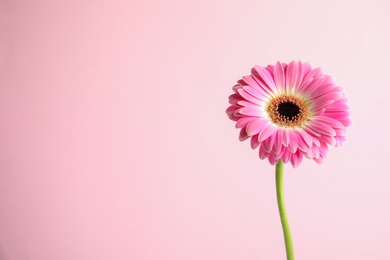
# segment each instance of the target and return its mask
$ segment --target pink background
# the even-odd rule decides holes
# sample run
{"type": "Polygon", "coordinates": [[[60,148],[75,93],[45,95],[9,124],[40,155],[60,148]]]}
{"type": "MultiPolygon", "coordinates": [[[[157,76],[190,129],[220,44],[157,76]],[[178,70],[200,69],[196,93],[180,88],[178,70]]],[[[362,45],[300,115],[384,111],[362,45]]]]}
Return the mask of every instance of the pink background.
{"type": "Polygon", "coordinates": [[[264,65],[292,59],[306,61],[332,75],[347,93],[353,113],[353,126],[348,129],[348,141],[342,149],[331,149],[328,159],[320,166],[306,159],[297,170],[286,165],[285,181],[287,206],[298,260],[345,259],[390,259],[390,172],[386,163],[389,159],[390,45],[390,4],[389,0],[339,1],[262,1],[220,0],[214,1],[146,0],[142,1],[42,0],[0,0],[0,260],[93,260],[120,259],[143,260],[227,260],[284,259],[284,245],[276,204],[273,167],[258,159],[256,151],[251,151],[249,142],[239,143],[237,130],[225,114],[232,85],[255,64],[264,65]]]}

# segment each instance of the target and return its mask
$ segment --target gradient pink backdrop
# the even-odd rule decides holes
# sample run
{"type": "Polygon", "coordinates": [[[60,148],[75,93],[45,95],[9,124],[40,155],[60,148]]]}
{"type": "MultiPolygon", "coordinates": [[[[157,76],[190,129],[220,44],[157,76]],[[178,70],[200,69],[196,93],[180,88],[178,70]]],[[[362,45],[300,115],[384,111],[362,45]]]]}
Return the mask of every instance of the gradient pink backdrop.
{"type": "Polygon", "coordinates": [[[298,260],[361,259],[390,260],[390,172],[386,163],[389,159],[390,37],[390,2],[386,0],[342,1],[246,1],[232,0],[202,1],[157,0],[135,1],[116,0],[106,1],[79,0],[63,1],[39,0],[0,0],[0,260],[104,260],[108,259],[155,260],[227,260],[284,259],[284,244],[276,205],[273,168],[265,161],[260,161],[248,142],[239,143],[237,130],[225,114],[228,96],[234,83],[255,64],[264,65],[295,59],[309,62],[335,77],[338,84],[346,90],[354,115],[347,142],[342,149],[331,149],[329,157],[322,166],[306,160],[297,170],[287,165],[285,182],[287,206],[298,260]]]}

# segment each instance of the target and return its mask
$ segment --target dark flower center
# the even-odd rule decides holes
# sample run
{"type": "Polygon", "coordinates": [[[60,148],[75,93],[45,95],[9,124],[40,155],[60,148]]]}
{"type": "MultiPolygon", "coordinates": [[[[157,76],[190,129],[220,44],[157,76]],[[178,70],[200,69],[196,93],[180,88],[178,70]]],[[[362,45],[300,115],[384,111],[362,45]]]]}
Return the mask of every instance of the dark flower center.
{"type": "Polygon", "coordinates": [[[277,125],[281,127],[290,127],[294,128],[297,127],[301,127],[308,117],[307,106],[303,100],[297,97],[293,96],[282,95],[274,98],[269,102],[267,109],[268,114],[270,117],[272,122],[277,125]]]}
{"type": "Polygon", "coordinates": [[[286,118],[288,120],[293,120],[294,117],[298,116],[299,112],[300,114],[300,109],[295,103],[291,102],[287,101],[289,102],[281,103],[279,104],[277,110],[277,111],[281,116],[286,118]]]}

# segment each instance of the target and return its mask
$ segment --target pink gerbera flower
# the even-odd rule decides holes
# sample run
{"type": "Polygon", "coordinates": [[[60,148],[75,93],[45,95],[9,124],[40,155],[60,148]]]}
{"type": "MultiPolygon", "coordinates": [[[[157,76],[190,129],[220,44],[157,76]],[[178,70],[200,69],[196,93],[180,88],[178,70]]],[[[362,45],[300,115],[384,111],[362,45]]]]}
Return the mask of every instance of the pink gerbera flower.
{"type": "Polygon", "coordinates": [[[293,61],[288,64],[277,62],[274,66],[270,65],[266,67],[256,66],[251,70],[251,75],[245,76],[233,87],[234,94],[229,97],[230,106],[226,111],[230,119],[237,122],[236,127],[241,129],[239,137],[241,141],[251,138],[251,146],[254,150],[258,147],[260,160],[267,158],[273,166],[280,160],[286,163],[290,162],[295,168],[301,163],[303,156],[321,163],[328,153],[328,145],[339,146],[345,141],[346,127],[351,124],[349,108],[346,104],[347,100],[341,87],[336,86],[332,77],[323,74],[320,68],[311,69],[310,64],[293,61]]]}

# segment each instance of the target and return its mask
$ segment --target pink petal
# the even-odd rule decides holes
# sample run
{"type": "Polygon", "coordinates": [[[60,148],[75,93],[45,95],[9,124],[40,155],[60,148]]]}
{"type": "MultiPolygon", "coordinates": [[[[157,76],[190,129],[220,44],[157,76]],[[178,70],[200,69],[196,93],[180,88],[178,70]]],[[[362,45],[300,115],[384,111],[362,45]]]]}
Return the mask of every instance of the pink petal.
{"type": "Polygon", "coordinates": [[[275,85],[275,83],[272,76],[268,70],[263,67],[259,66],[255,66],[252,71],[252,73],[257,81],[261,85],[266,88],[267,88],[272,92],[270,93],[275,93],[277,89],[275,85]]]}
{"type": "Polygon", "coordinates": [[[273,79],[274,77],[274,66],[272,65],[268,65],[266,68],[269,72],[271,75],[273,79]]]}
{"type": "Polygon", "coordinates": [[[350,126],[352,123],[352,122],[350,118],[339,118],[338,120],[346,127],[350,126]]]}
{"type": "Polygon", "coordinates": [[[303,158],[303,154],[298,150],[296,153],[292,154],[291,158],[291,162],[294,168],[298,167],[301,162],[303,158]]]}
{"type": "Polygon", "coordinates": [[[336,128],[336,130],[335,128],[336,134],[339,138],[341,136],[345,136],[346,134],[346,129],[344,128],[336,128]]]}
{"type": "Polygon", "coordinates": [[[336,86],[333,83],[329,84],[324,84],[324,82],[323,82],[315,88],[309,90],[309,88],[308,87],[306,92],[305,90],[305,95],[311,96],[309,97],[313,99],[315,98],[318,98],[323,95],[328,93],[335,89],[336,86]]]}
{"type": "Polygon", "coordinates": [[[317,138],[320,140],[321,140],[321,141],[334,146],[336,144],[336,140],[334,136],[322,135],[321,136],[317,138]]]}
{"type": "Polygon", "coordinates": [[[239,139],[240,141],[244,141],[250,137],[246,134],[245,128],[243,128],[240,130],[239,139]]]}
{"type": "Polygon", "coordinates": [[[329,150],[327,144],[323,143],[321,143],[320,149],[319,147],[321,157],[326,158],[328,154],[329,150]]]}
{"type": "Polygon", "coordinates": [[[280,93],[285,91],[285,86],[286,82],[285,79],[285,75],[283,65],[279,62],[277,62],[274,68],[274,74],[275,82],[276,86],[280,93]]]}
{"type": "Polygon", "coordinates": [[[290,132],[290,137],[288,145],[288,149],[292,152],[290,153],[295,153],[297,151],[298,145],[298,139],[296,135],[296,134],[290,132]]]}
{"type": "Polygon", "coordinates": [[[321,157],[317,157],[319,158],[313,158],[314,161],[319,164],[322,164],[323,160],[323,158],[321,157]]]}
{"type": "MultiPolygon", "coordinates": [[[[314,69],[313,69],[305,74],[304,79],[303,77],[302,85],[308,83],[306,82],[311,81],[321,75],[322,75],[322,71],[321,68],[316,68],[314,69]]],[[[305,68],[305,72],[307,69],[308,68],[305,68]]]]}
{"type": "Polygon", "coordinates": [[[311,147],[307,150],[308,151],[304,153],[305,157],[311,159],[313,158],[313,147],[311,147]]]}
{"type": "Polygon", "coordinates": [[[229,103],[233,105],[237,105],[238,102],[243,100],[243,98],[238,94],[233,94],[229,96],[229,103]]]}
{"type": "Polygon", "coordinates": [[[302,139],[303,140],[304,140],[307,145],[307,146],[311,147],[313,143],[313,137],[305,131],[303,130],[299,130],[301,131],[297,131],[300,135],[302,139]]]}
{"type": "Polygon", "coordinates": [[[301,135],[298,134],[296,135],[299,140],[298,141],[298,149],[305,153],[306,152],[307,152],[309,147],[308,146],[301,136],[301,135]]]}
{"type": "Polygon", "coordinates": [[[260,132],[259,135],[259,142],[261,142],[268,138],[270,136],[274,134],[276,130],[275,127],[270,124],[266,124],[260,132]]]}
{"type": "Polygon", "coordinates": [[[320,76],[310,81],[307,81],[304,83],[302,85],[299,89],[299,92],[306,94],[309,93],[318,88],[318,86],[320,86],[324,80],[324,76],[320,76]]]}
{"type": "Polygon", "coordinates": [[[236,115],[237,110],[241,108],[240,106],[231,106],[226,109],[226,113],[231,120],[236,121],[239,119],[239,115],[236,115]]]}
{"type": "Polygon", "coordinates": [[[294,90],[299,88],[299,87],[302,83],[304,70],[303,72],[303,66],[301,62],[300,61],[298,62],[293,61],[289,63],[286,70],[286,88],[287,90],[290,89],[294,90]]]}
{"type": "Polygon", "coordinates": [[[303,64],[304,78],[305,79],[310,71],[312,70],[311,67],[311,66],[308,62],[304,62],[303,64]]]}
{"type": "Polygon", "coordinates": [[[237,122],[235,126],[237,128],[241,128],[245,127],[251,122],[259,118],[255,117],[243,117],[241,118],[240,118],[237,122]]]}
{"type": "Polygon", "coordinates": [[[258,109],[261,107],[258,105],[256,105],[252,103],[245,100],[242,100],[238,102],[237,105],[241,105],[240,106],[254,109],[258,109]]]}
{"type": "Polygon", "coordinates": [[[314,106],[315,104],[315,109],[319,109],[317,107],[321,107],[323,103],[328,103],[328,101],[333,101],[333,103],[343,97],[343,93],[339,92],[331,92],[326,94],[325,94],[320,97],[317,98],[313,100],[314,106]],[[317,105],[318,103],[318,106],[317,105]]]}
{"type": "Polygon", "coordinates": [[[268,159],[271,165],[273,165],[273,166],[277,164],[278,160],[276,160],[271,156],[269,156],[268,159]]]}
{"type": "MultiPolygon", "coordinates": [[[[283,155],[284,151],[285,150],[282,150],[278,153],[272,153],[273,158],[278,161],[279,160],[280,160],[283,155]]],[[[282,148],[287,149],[285,147],[282,148]]]]}
{"type": "Polygon", "coordinates": [[[325,115],[336,119],[339,118],[349,117],[352,114],[348,111],[334,111],[328,110],[328,107],[324,112],[323,114],[325,115]]]}
{"type": "Polygon", "coordinates": [[[238,91],[241,96],[248,101],[249,101],[254,104],[257,105],[259,105],[261,103],[259,99],[250,94],[243,89],[239,89],[238,91]]]}
{"type": "Polygon", "coordinates": [[[337,136],[335,137],[336,141],[336,145],[334,146],[338,147],[341,147],[343,142],[347,141],[346,140],[345,136],[337,136]]]}
{"type": "MultiPolygon", "coordinates": [[[[274,144],[273,145],[272,152],[275,154],[279,154],[281,150],[282,146],[283,138],[283,130],[279,129],[277,129],[275,136],[274,144]]],[[[280,158],[279,156],[278,160],[280,158]]]]}
{"type": "Polygon", "coordinates": [[[262,142],[262,145],[264,149],[267,153],[270,153],[274,144],[275,140],[275,134],[272,135],[268,138],[262,142]]]}
{"type": "MultiPolygon", "coordinates": [[[[307,126],[305,126],[304,130],[313,136],[318,137],[322,135],[316,131],[313,130],[307,126]]],[[[314,142],[314,137],[313,140],[314,142]]]]}
{"type": "Polygon", "coordinates": [[[290,149],[285,149],[281,159],[282,159],[283,163],[285,163],[285,164],[289,162],[292,154],[289,150],[290,149]]]}
{"type": "Polygon", "coordinates": [[[246,75],[248,76],[243,76],[242,78],[243,80],[246,84],[254,89],[260,89],[260,86],[256,80],[254,79],[252,75],[246,75]]]}
{"type": "Polygon", "coordinates": [[[243,107],[238,110],[239,114],[244,115],[250,116],[254,116],[258,117],[262,115],[261,114],[260,108],[254,109],[255,108],[243,107]]]}
{"type": "Polygon", "coordinates": [[[317,120],[314,120],[311,124],[307,126],[309,128],[318,133],[322,134],[331,135],[329,136],[334,136],[336,135],[336,131],[333,129],[331,125],[317,120]]]}
{"type": "Polygon", "coordinates": [[[333,127],[334,128],[344,128],[343,124],[339,121],[331,117],[327,116],[316,116],[318,117],[314,117],[313,121],[319,121],[325,124],[327,124],[333,127]]]}
{"type": "Polygon", "coordinates": [[[347,100],[344,98],[333,103],[331,106],[327,107],[326,111],[338,112],[349,111],[349,108],[347,104],[346,103],[347,100]]]}
{"type": "Polygon", "coordinates": [[[283,145],[287,147],[288,146],[290,137],[289,136],[289,130],[283,130],[283,145]]]}
{"type": "Polygon", "coordinates": [[[321,143],[316,136],[312,136],[313,144],[313,145],[320,146],[321,143]]]}
{"type": "Polygon", "coordinates": [[[232,89],[234,93],[238,93],[238,89],[240,89],[244,86],[243,85],[239,83],[239,84],[234,85],[232,89]]]}
{"type": "Polygon", "coordinates": [[[244,86],[243,89],[248,93],[258,99],[262,101],[267,101],[269,95],[261,88],[260,88],[257,90],[252,87],[248,86],[244,86]]]}
{"type": "Polygon", "coordinates": [[[314,158],[318,158],[320,155],[320,151],[319,146],[313,146],[311,150],[312,156],[314,158]]]}
{"type": "Polygon", "coordinates": [[[255,135],[251,137],[251,147],[252,149],[256,149],[258,146],[259,148],[260,142],[258,142],[258,137],[259,136],[255,135]]]}
{"type": "Polygon", "coordinates": [[[260,145],[259,152],[259,157],[260,159],[264,159],[268,157],[270,155],[266,152],[265,151],[262,145],[260,145]]]}
{"type": "Polygon", "coordinates": [[[320,102],[317,102],[316,100],[314,108],[312,109],[315,115],[320,115],[324,112],[326,111],[327,107],[331,106],[334,102],[334,100],[324,100],[320,102]]]}
{"type": "Polygon", "coordinates": [[[250,136],[257,135],[260,131],[268,122],[268,120],[264,120],[258,119],[259,120],[254,120],[246,126],[246,131],[249,137],[250,136]]]}

